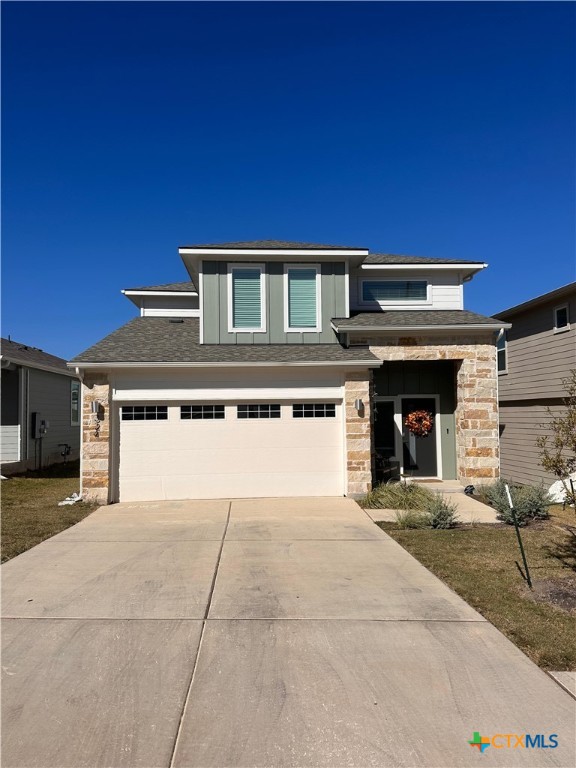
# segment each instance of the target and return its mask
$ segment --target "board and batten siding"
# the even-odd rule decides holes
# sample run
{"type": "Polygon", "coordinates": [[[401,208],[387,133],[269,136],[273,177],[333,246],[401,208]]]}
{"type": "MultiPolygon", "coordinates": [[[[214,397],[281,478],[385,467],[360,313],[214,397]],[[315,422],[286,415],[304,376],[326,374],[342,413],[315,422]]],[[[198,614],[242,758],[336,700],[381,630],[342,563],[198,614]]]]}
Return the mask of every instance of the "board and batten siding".
{"type": "Polygon", "coordinates": [[[533,400],[543,398],[561,398],[565,394],[562,382],[576,366],[576,295],[572,295],[568,300],[556,300],[506,318],[512,323],[512,328],[507,331],[507,372],[499,375],[499,398],[501,402],[516,400],[533,400]],[[570,330],[554,333],[554,307],[569,304],[570,330]]]}
{"type": "MultiPolygon", "coordinates": [[[[42,440],[42,462],[44,466],[61,460],[61,448],[58,443],[68,443],[71,447],[70,459],[78,458],[80,443],[80,425],[71,426],[71,385],[72,377],[35,369],[29,369],[29,377],[28,390],[29,395],[28,422],[28,433],[30,435],[32,412],[40,412],[42,419],[49,421],[49,427],[46,435],[42,440]]],[[[28,459],[39,458],[40,442],[29,436],[28,443],[28,459]]]]}
{"type": "Polygon", "coordinates": [[[564,408],[554,401],[548,406],[541,402],[520,404],[500,403],[500,438],[501,460],[501,476],[507,480],[532,485],[543,483],[548,486],[558,479],[545,472],[540,463],[540,451],[536,444],[537,436],[552,435],[549,425],[550,417],[546,408],[550,407],[554,416],[561,415],[564,408]]]}
{"type": "Polygon", "coordinates": [[[438,272],[427,272],[399,270],[388,270],[358,269],[350,272],[350,304],[352,309],[361,310],[377,310],[381,307],[398,310],[415,309],[431,309],[444,310],[463,309],[463,296],[462,281],[458,272],[448,272],[443,270],[438,272]],[[426,303],[417,302],[402,304],[397,303],[386,305],[375,302],[368,304],[362,302],[362,282],[367,280],[402,280],[427,281],[430,287],[430,301],[426,303]]]}
{"type": "MultiPolygon", "coordinates": [[[[229,333],[228,328],[228,282],[227,271],[228,263],[223,261],[204,261],[202,267],[203,342],[207,344],[302,344],[339,343],[331,324],[332,318],[346,316],[346,292],[345,264],[341,262],[320,262],[321,280],[321,332],[286,332],[284,325],[284,263],[265,263],[266,306],[266,332],[243,332],[229,333]]],[[[290,265],[298,262],[290,260],[290,265]]]]}

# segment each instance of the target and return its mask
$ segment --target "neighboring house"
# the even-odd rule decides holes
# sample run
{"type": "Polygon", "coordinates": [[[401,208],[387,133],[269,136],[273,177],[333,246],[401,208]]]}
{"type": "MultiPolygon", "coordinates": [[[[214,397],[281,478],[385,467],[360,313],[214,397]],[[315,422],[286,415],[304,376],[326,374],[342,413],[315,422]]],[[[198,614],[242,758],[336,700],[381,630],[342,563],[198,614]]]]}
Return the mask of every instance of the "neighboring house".
{"type": "Polygon", "coordinates": [[[563,411],[562,399],[565,395],[563,381],[576,366],[576,281],[565,286],[497,314],[498,318],[513,325],[498,341],[498,364],[502,476],[523,483],[539,483],[552,484],[557,478],[545,472],[540,463],[540,452],[536,445],[537,435],[550,435],[548,407],[555,415],[563,411]]]}
{"type": "Polygon", "coordinates": [[[80,383],[78,377],[67,366],[66,361],[34,347],[1,338],[1,389],[0,438],[2,473],[7,474],[43,467],[68,459],[78,459],[80,444],[80,383]]]}
{"type": "Polygon", "coordinates": [[[179,251],[191,281],[124,290],[141,314],[70,362],[84,382],[83,495],[105,502],[182,498],[361,495],[379,480],[402,475],[464,481],[492,481],[499,473],[496,357],[495,340],[504,322],[463,310],[463,285],[487,265],[479,262],[371,254],[368,249],[279,241],[259,241],[181,247],[179,251]],[[407,415],[421,410],[435,419],[431,434],[417,436],[404,425],[407,415]]]}

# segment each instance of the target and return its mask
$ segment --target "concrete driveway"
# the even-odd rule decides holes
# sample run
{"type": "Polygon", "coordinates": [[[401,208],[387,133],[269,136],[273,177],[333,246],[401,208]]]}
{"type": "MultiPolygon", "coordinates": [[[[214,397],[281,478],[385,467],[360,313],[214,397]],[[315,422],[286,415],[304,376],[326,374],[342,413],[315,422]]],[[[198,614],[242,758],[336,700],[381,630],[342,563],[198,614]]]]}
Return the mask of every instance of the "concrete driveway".
{"type": "Polygon", "coordinates": [[[292,766],[436,766],[574,766],[576,701],[493,627],[373,524],[354,502],[344,499],[264,499],[254,500],[123,504],[102,508],[77,525],[3,566],[3,768],[62,768],[138,766],[144,768],[292,766]],[[482,754],[467,743],[475,734],[559,734],[557,749],[490,747],[482,754]]]}

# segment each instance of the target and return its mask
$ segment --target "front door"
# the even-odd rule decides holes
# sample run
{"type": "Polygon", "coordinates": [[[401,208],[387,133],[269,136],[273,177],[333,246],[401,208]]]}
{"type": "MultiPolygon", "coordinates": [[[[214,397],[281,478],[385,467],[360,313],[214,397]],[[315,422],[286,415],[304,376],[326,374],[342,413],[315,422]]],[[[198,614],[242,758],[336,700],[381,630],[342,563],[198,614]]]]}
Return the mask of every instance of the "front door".
{"type": "Polygon", "coordinates": [[[434,477],[438,476],[436,437],[436,402],[434,398],[416,397],[412,398],[402,398],[402,432],[403,454],[403,468],[404,474],[416,477],[434,477]],[[434,424],[430,432],[425,436],[419,436],[410,431],[405,424],[406,416],[415,411],[428,411],[434,418],[434,424]]]}

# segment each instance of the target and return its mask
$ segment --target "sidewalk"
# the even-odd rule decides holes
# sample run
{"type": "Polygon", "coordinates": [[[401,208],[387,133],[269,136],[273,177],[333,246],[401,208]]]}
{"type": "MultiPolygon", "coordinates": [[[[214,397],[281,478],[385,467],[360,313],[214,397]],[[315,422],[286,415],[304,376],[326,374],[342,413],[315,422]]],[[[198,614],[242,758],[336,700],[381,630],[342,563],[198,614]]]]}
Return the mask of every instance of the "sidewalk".
{"type": "MultiPolygon", "coordinates": [[[[495,510],[464,493],[464,487],[457,481],[418,481],[419,485],[423,486],[434,492],[442,494],[447,500],[456,504],[461,523],[469,523],[494,524],[498,523],[495,510]]],[[[366,513],[375,521],[396,522],[396,511],[391,509],[365,509],[366,513]]]]}

